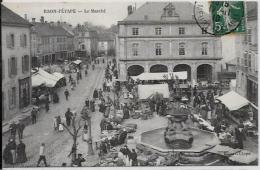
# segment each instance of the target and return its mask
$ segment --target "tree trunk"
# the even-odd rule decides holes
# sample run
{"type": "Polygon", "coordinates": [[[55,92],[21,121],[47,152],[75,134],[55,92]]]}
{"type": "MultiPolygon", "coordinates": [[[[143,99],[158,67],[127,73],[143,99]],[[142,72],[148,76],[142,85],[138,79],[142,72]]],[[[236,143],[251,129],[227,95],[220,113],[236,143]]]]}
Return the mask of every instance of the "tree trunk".
{"type": "Polygon", "coordinates": [[[88,155],[94,155],[93,147],[92,142],[91,126],[91,119],[89,118],[87,119],[88,123],[88,127],[89,125],[88,130],[89,137],[88,144],[88,155]]]}

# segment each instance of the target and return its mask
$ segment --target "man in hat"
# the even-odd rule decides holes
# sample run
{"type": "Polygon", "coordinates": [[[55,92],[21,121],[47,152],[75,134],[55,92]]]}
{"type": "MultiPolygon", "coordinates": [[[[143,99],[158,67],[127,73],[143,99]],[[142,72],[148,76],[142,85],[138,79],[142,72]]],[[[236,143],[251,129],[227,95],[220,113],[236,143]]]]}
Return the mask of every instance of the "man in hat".
{"type": "Polygon", "coordinates": [[[40,162],[43,160],[46,167],[48,166],[46,161],[45,152],[45,143],[42,143],[40,147],[39,154],[40,157],[39,158],[37,163],[37,167],[39,167],[40,162]]]}
{"type": "Polygon", "coordinates": [[[11,137],[12,135],[15,139],[16,135],[17,125],[16,126],[15,121],[14,121],[10,124],[9,129],[11,133],[11,137]]]}
{"type": "Polygon", "coordinates": [[[66,122],[67,126],[70,126],[72,117],[73,117],[73,114],[70,110],[70,108],[68,108],[66,113],[65,114],[66,122]]]}
{"type": "Polygon", "coordinates": [[[21,121],[20,119],[17,125],[17,129],[19,140],[23,139],[23,132],[25,128],[25,126],[21,121]]]}
{"type": "Polygon", "coordinates": [[[66,98],[66,100],[68,100],[69,92],[67,88],[64,92],[64,94],[66,98]]]}

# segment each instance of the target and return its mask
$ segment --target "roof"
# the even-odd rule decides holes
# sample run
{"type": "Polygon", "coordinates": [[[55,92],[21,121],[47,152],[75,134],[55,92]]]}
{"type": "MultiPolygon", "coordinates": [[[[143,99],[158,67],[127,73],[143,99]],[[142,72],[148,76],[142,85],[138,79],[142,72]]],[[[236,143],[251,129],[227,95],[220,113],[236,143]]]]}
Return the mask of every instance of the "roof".
{"type": "Polygon", "coordinates": [[[250,102],[248,100],[237,93],[233,91],[231,91],[217,98],[217,100],[219,100],[231,111],[237,110],[249,104],[250,102]]]}
{"type": "Polygon", "coordinates": [[[65,29],[60,25],[56,25],[48,23],[35,22],[34,24],[33,22],[35,33],[36,31],[39,35],[44,36],[72,36],[72,34],[65,29]]]}
{"type": "Polygon", "coordinates": [[[164,98],[169,98],[170,96],[170,94],[168,84],[154,84],[150,85],[150,84],[148,85],[138,85],[138,95],[139,99],[147,99],[154,95],[156,94],[154,93],[157,93],[162,94],[164,98]]]}
{"type": "Polygon", "coordinates": [[[32,25],[29,22],[17,14],[15,13],[14,12],[3,5],[1,3],[1,23],[2,25],[17,26],[29,27],[32,25]]]}
{"type": "Polygon", "coordinates": [[[106,32],[104,33],[102,33],[98,34],[99,41],[114,41],[115,39],[116,38],[114,33],[106,32]]]}
{"type": "Polygon", "coordinates": [[[164,12],[164,8],[172,4],[174,9],[173,11],[174,15],[179,16],[179,20],[183,22],[195,22],[195,21],[193,17],[193,13],[191,12],[186,12],[189,11],[193,11],[194,5],[190,2],[147,2],[144,4],[139,8],[131,14],[126,17],[123,21],[146,21],[163,21],[162,18],[162,16],[164,12]]]}

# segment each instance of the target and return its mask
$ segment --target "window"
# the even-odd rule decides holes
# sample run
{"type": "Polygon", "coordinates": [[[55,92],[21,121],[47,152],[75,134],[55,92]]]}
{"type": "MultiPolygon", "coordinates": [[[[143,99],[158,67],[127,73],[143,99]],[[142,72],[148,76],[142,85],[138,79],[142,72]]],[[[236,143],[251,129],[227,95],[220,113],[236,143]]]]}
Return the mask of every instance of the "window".
{"type": "Polygon", "coordinates": [[[21,36],[20,34],[20,46],[25,48],[27,45],[27,38],[26,34],[22,34],[21,36]]]}
{"type": "Polygon", "coordinates": [[[17,58],[16,57],[12,57],[8,59],[8,65],[9,77],[11,77],[17,75],[17,58]]]}
{"type": "Polygon", "coordinates": [[[5,75],[5,65],[4,60],[1,60],[2,70],[2,79],[4,79],[5,75]]]}
{"type": "Polygon", "coordinates": [[[241,58],[237,57],[237,64],[239,67],[240,63],[240,59],[241,58]]]}
{"type": "Polygon", "coordinates": [[[158,27],[160,28],[155,28],[155,34],[157,35],[161,35],[162,29],[163,28],[158,27]]]}
{"type": "Polygon", "coordinates": [[[157,55],[162,55],[162,44],[160,43],[156,43],[155,46],[156,51],[155,49],[156,56],[157,55]]]}
{"type": "Polygon", "coordinates": [[[248,62],[247,57],[248,52],[246,52],[248,51],[244,52],[244,66],[247,67],[248,66],[248,62]]]}
{"type": "Polygon", "coordinates": [[[7,48],[14,48],[15,44],[15,39],[14,34],[9,34],[9,36],[8,34],[6,38],[7,44],[7,48]]]}
{"type": "Polygon", "coordinates": [[[252,29],[248,29],[247,32],[247,36],[248,44],[251,45],[252,43],[252,29]]]}
{"type": "Polygon", "coordinates": [[[184,35],[185,33],[185,28],[183,27],[179,27],[179,35],[184,35]]]}
{"type": "Polygon", "coordinates": [[[22,72],[24,73],[29,71],[29,66],[30,60],[29,62],[29,57],[30,56],[26,55],[22,57],[22,72]]]}
{"type": "Polygon", "coordinates": [[[185,55],[185,43],[180,43],[179,46],[179,55],[185,55]]]}
{"type": "Polygon", "coordinates": [[[202,45],[202,55],[208,55],[207,51],[208,53],[208,46],[207,48],[208,44],[207,42],[203,42],[202,45]]]}
{"type": "Polygon", "coordinates": [[[16,89],[17,88],[13,87],[8,91],[9,93],[9,108],[12,109],[16,104],[16,89]]]}
{"type": "Polygon", "coordinates": [[[132,28],[132,35],[139,35],[139,28],[132,28]]]}
{"type": "Polygon", "coordinates": [[[248,56],[248,67],[251,68],[251,53],[249,51],[248,56]]]}
{"type": "Polygon", "coordinates": [[[133,42],[132,47],[133,56],[138,56],[138,48],[139,44],[138,43],[134,43],[133,42]]]}

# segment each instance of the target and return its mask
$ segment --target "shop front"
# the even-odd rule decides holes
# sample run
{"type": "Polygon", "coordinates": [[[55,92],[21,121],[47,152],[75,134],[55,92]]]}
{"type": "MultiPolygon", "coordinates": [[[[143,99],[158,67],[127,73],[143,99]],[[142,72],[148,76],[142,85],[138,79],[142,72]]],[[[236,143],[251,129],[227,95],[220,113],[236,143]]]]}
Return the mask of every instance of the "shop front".
{"type": "Polygon", "coordinates": [[[27,107],[30,103],[30,77],[27,77],[27,78],[19,80],[19,104],[20,108],[22,108],[27,107]]]}

